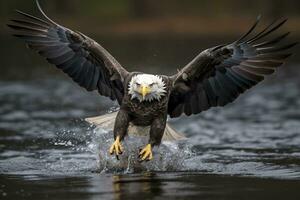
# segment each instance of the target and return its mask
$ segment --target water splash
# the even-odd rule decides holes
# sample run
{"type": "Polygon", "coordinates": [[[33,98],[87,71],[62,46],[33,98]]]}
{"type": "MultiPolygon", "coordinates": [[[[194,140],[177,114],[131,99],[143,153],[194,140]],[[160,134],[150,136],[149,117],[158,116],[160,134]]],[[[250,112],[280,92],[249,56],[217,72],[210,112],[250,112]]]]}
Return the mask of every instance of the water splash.
{"type": "Polygon", "coordinates": [[[141,148],[147,143],[148,139],[147,137],[142,137],[130,136],[126,137],[123,142],[124,150],[123,154],[119,157],[119,161],[116,157],[109,154],[108,150],[110,146],[113,142],[113,134],[111,130],[105,130],[101,128],[96,128],[94,131],[94,135],[92,144],[94,144],[93,147],[98,146],[97,150],[98,160],[98,170],[103,173],[112,173],[117,172],[130,173],[134,173],[144,171],[159,171],[163,172],[170,171],[181,171],[184,167],[184,161],[190,153],[186,145],[183,145],[183,142],[164,142],[158,147],[153,147],[154,159],[150,162],[139,162],[138,153],[141,148]]]}

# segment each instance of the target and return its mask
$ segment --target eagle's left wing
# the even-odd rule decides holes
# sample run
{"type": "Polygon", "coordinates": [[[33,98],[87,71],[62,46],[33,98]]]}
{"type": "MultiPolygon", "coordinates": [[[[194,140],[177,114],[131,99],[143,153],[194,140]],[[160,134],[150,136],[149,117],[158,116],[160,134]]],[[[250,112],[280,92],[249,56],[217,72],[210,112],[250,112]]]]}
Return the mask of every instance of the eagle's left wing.
{"type": "Polygon", "coordinates": [[[268,41],[257,42],[276,30],[284,24],[286,20],[281,21],[277,23],[273,23],[257,34],[252,37],[249,36],[256,27],[260,19],[259,17],[256,22],[246,34],[234,43],[227,45],[222,45],[206,50],[201,53],[192,61],[174,76],[172,77],[174,81],[173,88],[171,92],[168,108],[168,114],[172,117],[177,117],[184,113],[185,115],[197,114],[212,107],[223,106],[235,100],[241,94],[263,80],[265,76],[273,73],[277,67],[281,66],[291,54],[282,52],[293,47],[296,43],[289,44],[281,46],[275,46],[290,33],[286,33],[268,41]]]}
{"type": "Polygon", "coordinates": [[[36,0],[37,5],[39,10],[45,19],[41,19],[20,11],[16,11],[24,18],[12,20],[12,24],[7,25],[14,30],[14,36],[21,38],[26,42],[28,47],[38,52],[42,56],[46,58],[48,62],[55,65],[70,77],[82,87],[89,91],[93,91],[97,90],[101,95],[108,97],[113,100],[117,100],[120,105],[124,95],[124,81],[129,73],[110,53],[94,40],[79,32],[70,29],[58,24],[49,18],[44,12],[40,6],[38,0],[36,0]]]}

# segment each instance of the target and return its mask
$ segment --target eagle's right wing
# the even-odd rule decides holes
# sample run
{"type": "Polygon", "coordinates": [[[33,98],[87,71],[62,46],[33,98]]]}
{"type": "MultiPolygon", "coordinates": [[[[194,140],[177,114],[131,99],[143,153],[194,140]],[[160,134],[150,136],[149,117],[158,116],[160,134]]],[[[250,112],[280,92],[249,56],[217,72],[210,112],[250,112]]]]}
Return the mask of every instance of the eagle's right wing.
{"type": "Polygon", "coordinates": [[[103,47],[93,40],[81,33],[73,31],[56,23],[46,16],[39,4],[36,0],[39,9],[45,18],[45,20],[37,18],[28,14],[18,11],[17,12],[25,18],[21,20],[16,19],[11,21],[14,23],[7,25],[15,31],[14,35],[22,39],[27,43],[28,47],[38,52],[42,56],[46,58],[50,63],[55,65],[60,69],[71,77],[77,83],[89,91],[97,90],[102,95],[108,97],[121,103],[124,93],[124,88],[123,83],[128,73],[103,47]]]}
{"type": "Polygon", "coordinates": [[[277,23],[273,23],[257,34],[252,37],[249,37],[259,22],[259,17],[256,22],[246,34],[234,43],[227,45],[222,45],[206,50],[201,53],[178,73],[171,78],[174,80],[174,86],[171,92],[168,108],[168,114],[172,117],[177,117],[184,113],[187,115],[196,114],[206,110],[212,107],[223,106],[233,101],[242,93],[249,89],[263,80],[265,76],[273,73],[277,67],[281,66],[291,54],[283,52],[294,46],[297,43],[293,43],[281,46],[276,45],[290,33],[283,34],[268,41],[257,42],[276,30],[284,24],[286,20],[277,23]]]}

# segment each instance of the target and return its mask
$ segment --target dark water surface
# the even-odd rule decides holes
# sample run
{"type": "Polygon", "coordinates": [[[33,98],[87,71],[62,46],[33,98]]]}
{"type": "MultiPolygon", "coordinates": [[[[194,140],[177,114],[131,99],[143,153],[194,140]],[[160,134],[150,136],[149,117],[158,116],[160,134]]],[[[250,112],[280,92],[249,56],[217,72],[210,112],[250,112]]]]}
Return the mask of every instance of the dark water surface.
{"type": "MultiPolygon", "coordinates": [[[[24,52],[24,59],[12,59],[8,50],[4,63],[11,66],[2,70],[0,85],[0,199],[155,199],[250,199],[300,199],[300,74],[299,65],[291,63],[261,84],[242,96],[234,103],[223,108],[215,108],[194,117],[184,117],[170,121],[178,131],[184,132],[189,139],[175,143],[163,143],[160,148],[155,150],[155,159],[151,162],[140,164],[136,162],[137,147],[144,145],[134,138],[128,138],[125,143],[129,158],[118,161],[107,154],[107,149],[112,141],[112,133],[108,130],[95,129],[84,122],[83,118],[109,112],[115,105],[105,98],[100,97],[95,93],[87,93],[63,76],[59,75],[47,65],[32,54],[26,54],[26,49],[21,46],[16,49],[24,52]],[[29,67],[27,73],[23,66],[29,67]],[[18,78],[13,80],[14,72],[18,78]]],[[[139,41],[133,44],[127,41],[121,43],[131,51],[119,58],[127,65],[139,66],[142,62],[149,71],[159,71],[164,74],[176,70],[175,62],[180,66],[196,53],[187,47],[196,48],[200,41],[189,40],[185,44],[181,41],[161,42],[154,40],[156,45],[148,47],[151,42],[139,41]],[[165,52],[156,52],[152,49],[161,47],[165,52]],[[144,54],[140,53],[141,48],[145,50],[144,54]],[[168,43],[171,47],[166,49],[168,43]]],[[[108,41],[107,43],[117,55],[122,55],[116,44],[108,41]]]]}

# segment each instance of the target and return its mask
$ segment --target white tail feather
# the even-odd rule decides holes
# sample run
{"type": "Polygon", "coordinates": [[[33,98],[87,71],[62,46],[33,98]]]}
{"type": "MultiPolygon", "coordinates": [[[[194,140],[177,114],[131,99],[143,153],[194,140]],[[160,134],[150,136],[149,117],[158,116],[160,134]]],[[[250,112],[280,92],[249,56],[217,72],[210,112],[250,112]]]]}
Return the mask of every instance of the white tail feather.
{"type": "MultiPolygon", "coordinates": [[[[105,114],[100,116],[88,118],[84,119],[88,122],[96,126],[103,127],[101,128],[113,130],[114,125],[117,112],[112,112],[114,113],[105,114]]],[[[178,140],[185,139],[185,136],[174,129],[167,123],[162,140],[165,141],[173,141],[178,140]]],[[[140,126],[136,126],[130,123],[128,130],[128,134],[132,135],[141,136],[145,136],[149,135],[150,128],[149,126],[145,127],[140,126]]]]}

